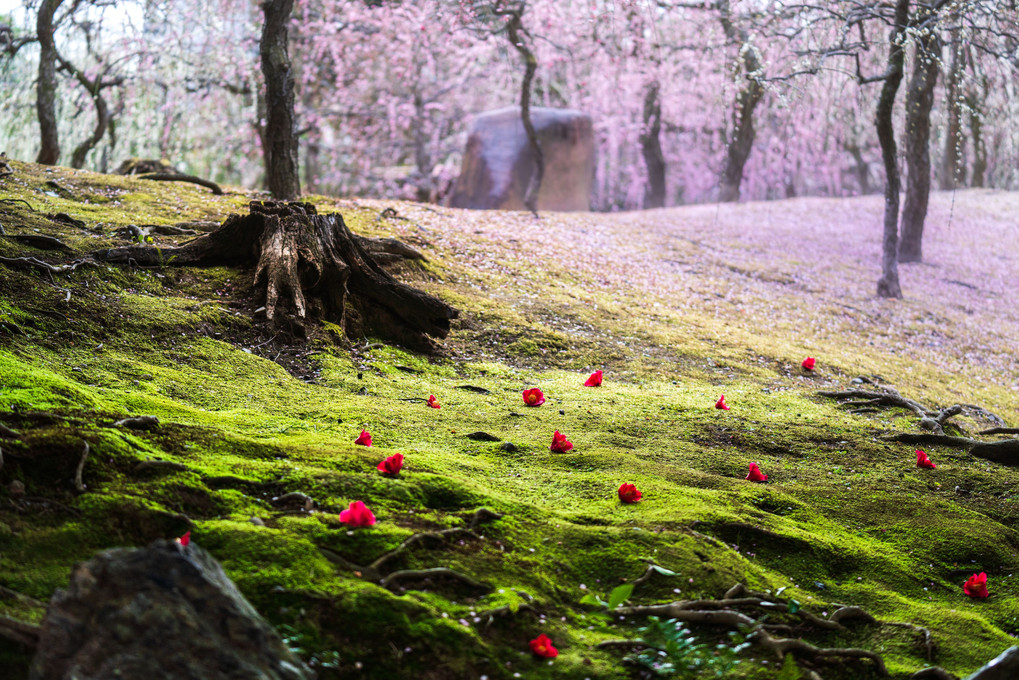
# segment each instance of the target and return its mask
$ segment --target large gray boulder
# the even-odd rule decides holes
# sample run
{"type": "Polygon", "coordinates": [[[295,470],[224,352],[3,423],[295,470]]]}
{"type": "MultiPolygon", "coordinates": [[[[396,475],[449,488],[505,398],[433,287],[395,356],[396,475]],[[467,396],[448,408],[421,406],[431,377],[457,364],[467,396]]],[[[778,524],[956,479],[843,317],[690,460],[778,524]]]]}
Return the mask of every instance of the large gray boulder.
{"type": "MultiPolygon", "coordinates": [[[[521,120],[519,107],[509,107],[477,115],[470,131],[460,174],[453,187],[448,202],[453,208],[525,210],[523,199],[534,164],[534,158],[521,120]]],[[[532,108],[531,115],[543,152],[545,170],[537,204],[539,210],[577,211],[590,209],[596,158],[591,117],[576,110],[532,108]]]]}
{"type": "Polygon", "coordinates": [[[30,670],[29,680],[310,680],[315,675],[287,649],[273,628],[261,618],[212,557],[194,543],[185,548],[173,541],[159,540],[147,548],[108,550],[73,568],[68,588],[54,593],[42,624],[38,649],[30,670]]]}
{"type": "Polygon", "coordinates": [[[965,680],[1016,680],[1019,676],[1019,646],[1012,646],[969,677],[965,680]]]}

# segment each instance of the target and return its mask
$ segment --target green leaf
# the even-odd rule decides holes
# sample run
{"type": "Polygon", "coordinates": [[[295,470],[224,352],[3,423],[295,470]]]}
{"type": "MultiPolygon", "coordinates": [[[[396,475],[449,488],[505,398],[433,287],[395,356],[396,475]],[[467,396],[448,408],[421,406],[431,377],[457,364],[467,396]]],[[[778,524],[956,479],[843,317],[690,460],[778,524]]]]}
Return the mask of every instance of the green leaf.
{"type": "Polygon", "coordinates": [[[611,610],[616,608],[624,603],[630,596],[634,588],[634,584],[623,584],[613,589],[610,594],[608,599],[607,608],[611,610]]]}
{"type": "Polygon", "coordinates": [[[662,575],[667,576],[679,576],[680,574],[678,573],[657,565],[650,565],[653,570],[662,575]]]}
{"type": "Polygon", "coordinates": [[[580,600],[580,604],[603,606],[608,604],[600,598],[593,594],[589,593],[580,600]]]}
{"type": "Polygon", "coordinates": [[[791,599],[788,603],[788,609],[789,613],[795,614],[801,607],[801,603],[795,599],[791,599]]]}

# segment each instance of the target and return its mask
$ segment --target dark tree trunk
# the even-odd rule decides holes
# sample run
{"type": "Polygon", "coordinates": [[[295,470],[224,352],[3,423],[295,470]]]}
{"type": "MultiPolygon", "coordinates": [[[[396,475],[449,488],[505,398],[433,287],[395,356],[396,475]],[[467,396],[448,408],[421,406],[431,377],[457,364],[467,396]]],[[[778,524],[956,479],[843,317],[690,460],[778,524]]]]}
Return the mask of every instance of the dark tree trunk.
{"type": "Polygon", "coordinates": [[[641,135],[641,141],[643,157],[647,167],[648,179],[644,200],[644,208],[659,208],[665,206],[666,188],[666,166],[660,140],[661,124],[661,108],[659,96],[659,83],[655,81],[649,84],[645,93],[643,111],[643,129],[641,135]]]}
{"type": "Polygon", "coordinates": [[[878,282],[877,293],[880,297],[902,298],[898,272],[898,223],[900,180],[897,164],[897,148],[892,117],[896,95],[903,76],[904,54],[901,44],[907,27],[909,12],[909,0],[896,0],[895,11],[895,24],[890,32],[887,71],[880,94],[875,119],[875,124],[882,153],[882,158],[886,175],[882,257],[882,275],[878,282]]]}
{"type": "Polygon", "coordinates": [[[721,14],[720,19],[728,41],[736,42],[739,47],[740,70],[745,81],[737,96],[733,112],[733,132],[729,142],[720,181],[719,202],[737,202],[740,197],[744,168],[752,150],[755,134],[753,115],[756,107],[763,97],[765,90],[760,80],[762,69],[759,52],[751,43],[745,31],[737,29],[731,20],[729,2],[726,0],[720,3],[721,14]]]}
{"type": "Polygon", "coordinates": [[[123,81],[119,78],[103,82],[101,74],[91,79],[82,71],[58,55],[56,56],[63,70],[72,75],[89,94],[93,101],[96,111],[96,124],[91,135],[75,148],[72,154],[71,167],[79,170],[84,167],[87,154],[100,142],[106,133],[112,118],[112,114],[106,101],[102,94],[102,90],[106,87],[119,84],[123,81]]]}
{"type": "Polygon", "coordinates": [[[868,162],[864,159],[862,150],[858,144],[848,144],[844,146],[853,158],[855,164],[853,170],[858,182],[860,190],[860,195],[867,195],[871,193],[870,178],[870,167],[868,162]]]}
{"type": "Polygon", "coordinates": [[[906,101],[906,149],[907,183],[902,215],[901,236],[898,258],[900,262],[922,262],[922,242],[925,218],[927,214],[931,184],[930,137],[930,115],[934,100],[934,89],[938,76],[941,45],[937,34],[933,31],[922,36],[916,44],[913,70],[908,87],[906,101]]]}
{"type": "Polygon", "coordinates": [[[962,119],[961,105],[960,82],[964,68],[965,53],[962,47],[957,31],[952,40],[952,59],[950,68],[947,74],[946,93],[948,108],[948,118],[939,184],[941,190],[951,190],[965,183],[964,145],[966,141],[961,132],[962,119]]]}
{"type": "Polygon", "coordinates": [[[340,325],[351,339],[375,333],[412,348],[434,350],[435,346],[428,336],[445,338],[459,312],[435,297],[397,281],[378,264],[383,259],[422,259],[418,252],[393,239],[368,239],[352,234],[339,214],[318,215],[313,205],[300,203],[252,202],[247,216],[231,215],[218,229],[177,248],[136,246],[100,251],[93,255],[108,262],[155,266],[234,266],[254,268],[255,287],[265,295],[265,314],[275,328],[304,337],[307,323],[316,317],[340,325]]]}
{"type": "Polygon", "coordinates": [[[41,148],[35,162],[47,165],[55,165],[58,161],[60,153],[59,137],[56,116],[56,64],[57,54],[55,45],[53,17],[63,0],[43,0],[38,11],[36,25],[37,35],[40,46],[40,57],[37,82],[37,114],[40,127],[41,148]]]}
{"type": "Polygon", "coordinates": [[[522,121],[534,159],[534,169],[530,177],[524,196],[524,205],[537,216],[537,201],[545,169],[544,156],[530,114],[531,86],[537,67],[537,58],[522,37],[522,20],[520,12],[512,12],[507,27],[507,35],[511,43],[524,60],[525,71],[521,87],[521,96],[520,101],[522,121]]]}
{"type": "Polygon", "coordinates": [[[294,101],[294,75],[288,53],[288,24],[295,0],[267,0],[261,4],[265,18],[260,44],[261,66],[265,81],[266,127],[263,139],[268,189],[275,198],[283,200],[293,200],[300,195],[298,160],[298,142],[295,124],[294,101]]]}

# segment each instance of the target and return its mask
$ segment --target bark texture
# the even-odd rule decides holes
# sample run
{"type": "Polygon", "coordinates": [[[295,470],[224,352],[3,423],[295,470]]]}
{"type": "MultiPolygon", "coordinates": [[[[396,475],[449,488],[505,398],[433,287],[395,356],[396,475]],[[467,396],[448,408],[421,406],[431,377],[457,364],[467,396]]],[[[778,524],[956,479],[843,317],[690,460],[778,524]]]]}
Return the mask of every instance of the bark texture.
{"type": "Polygon", "coordinates": [[[941,44],[937,34],[932,31],[921,36],[915,48],[913,69],[907,91],[906,106],[906,148],[907,182],[901,224],[901,240],[899,248],[899,262],[922,262],[922,241],[931,185],[930,136],[931,125],[930,116],[934,100],[934,89],[938,78],[941,44]]]}
{"type": "Polygon", "coordinates": [[[260,44],[261,66],[265,81],[266,125],[263,139],[268,189],[275,198],[282,200],[293,200],[300,195],[298,160],[298,141],[296,132],[294,108],[294,75],[288,52],[288,24],[295,0],[266,0],[262,5],[265,18],[260,44]]]}
{"type": "Polygon", "coordinates": [[[36,85],[37,97],[36,103],[37,115],[40,127],[40,138],[41,146],[36,162],[47,165],[55,165],[59,159],[60,151],[59,137],[56,116],[56,67],[57,53],[54,38],[55,29],[53,23],[54,16],[63,0],[43,0],[37,13],[36,28],[40,49],[38,76],[36,85]]]}
{"type": "Polygon", "coordinates": [[[644,208],[659,208],[665,206],[666,190],[666,165],[660,140],[661,124],[661,107],[659,95],[660,86],[656,80],[648,85],[645,92],[643,112],[643,129],[641,135],[642,154],[647,168],[648,176],[648,182],[645,193],[644,208]]]}
{"type": "Polygon", "coordinates": [[[902,298],[898,272],[898,223],[900,199],[900,179],[897,163],[897,149],[892,118],[895,98],[902,80],[904,67],[904,53],[901,43],[907,28],[909,13],[909,0],[896,0],[894,26],[890,32],[887,71],[880,94],[875,119],[875,124],[880,145],[886,177],[883,228],[882,275],[877,284],[877,293],[879,297],[902,298]]]}
{"type": "Polygon", "coordinates": [[[397,281],[376,262],[383,257],[420,258],[419,254],[398,241],[365,239],[350,232],[339,214],[319,215],[313,205],[301,203],[252,202],[248,216],[231,215],[217,230],[174,249],[134,246],[96,252],[96,258],[109,262],[156,266],[253,266],[255,287],[265,295],[265,316],[274,327],[297,336],[306,336],[307,324],[317,317],[342,326],[349,338],[375,333],[414,349],[435,350],[431,337],[445,338],[459,312],[435,297],[397,281]]]}

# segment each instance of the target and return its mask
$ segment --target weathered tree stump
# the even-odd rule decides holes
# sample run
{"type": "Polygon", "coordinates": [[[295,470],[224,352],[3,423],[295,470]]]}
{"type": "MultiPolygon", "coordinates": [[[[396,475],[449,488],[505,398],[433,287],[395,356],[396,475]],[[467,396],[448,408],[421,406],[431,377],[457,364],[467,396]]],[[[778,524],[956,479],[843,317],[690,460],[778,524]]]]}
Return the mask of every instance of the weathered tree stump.
{"type": "Polygon", "coordinates": [[[458,317],[458,311],[432,295],[399,282],[381,267],[376,259],[397,257],[423,259],[418,252],[393,239],[367,239],[351,233],[340,214],[319,215],[312,203],[251,202],[248,215],[231,215],[218,229],[176,248],[133,246],[96,252],[96,258],[113,263],[132,263],[143,266],[225,266],[254,267],[254,286],[265,294],[265,315],[275,329],[301,337],[306,336],[308,323],[317,317],[340,325],[349,338],[374,333],[413,348],[435,350],[431,337],[444,338],[449,332],[451,319],[458,317]]]}

